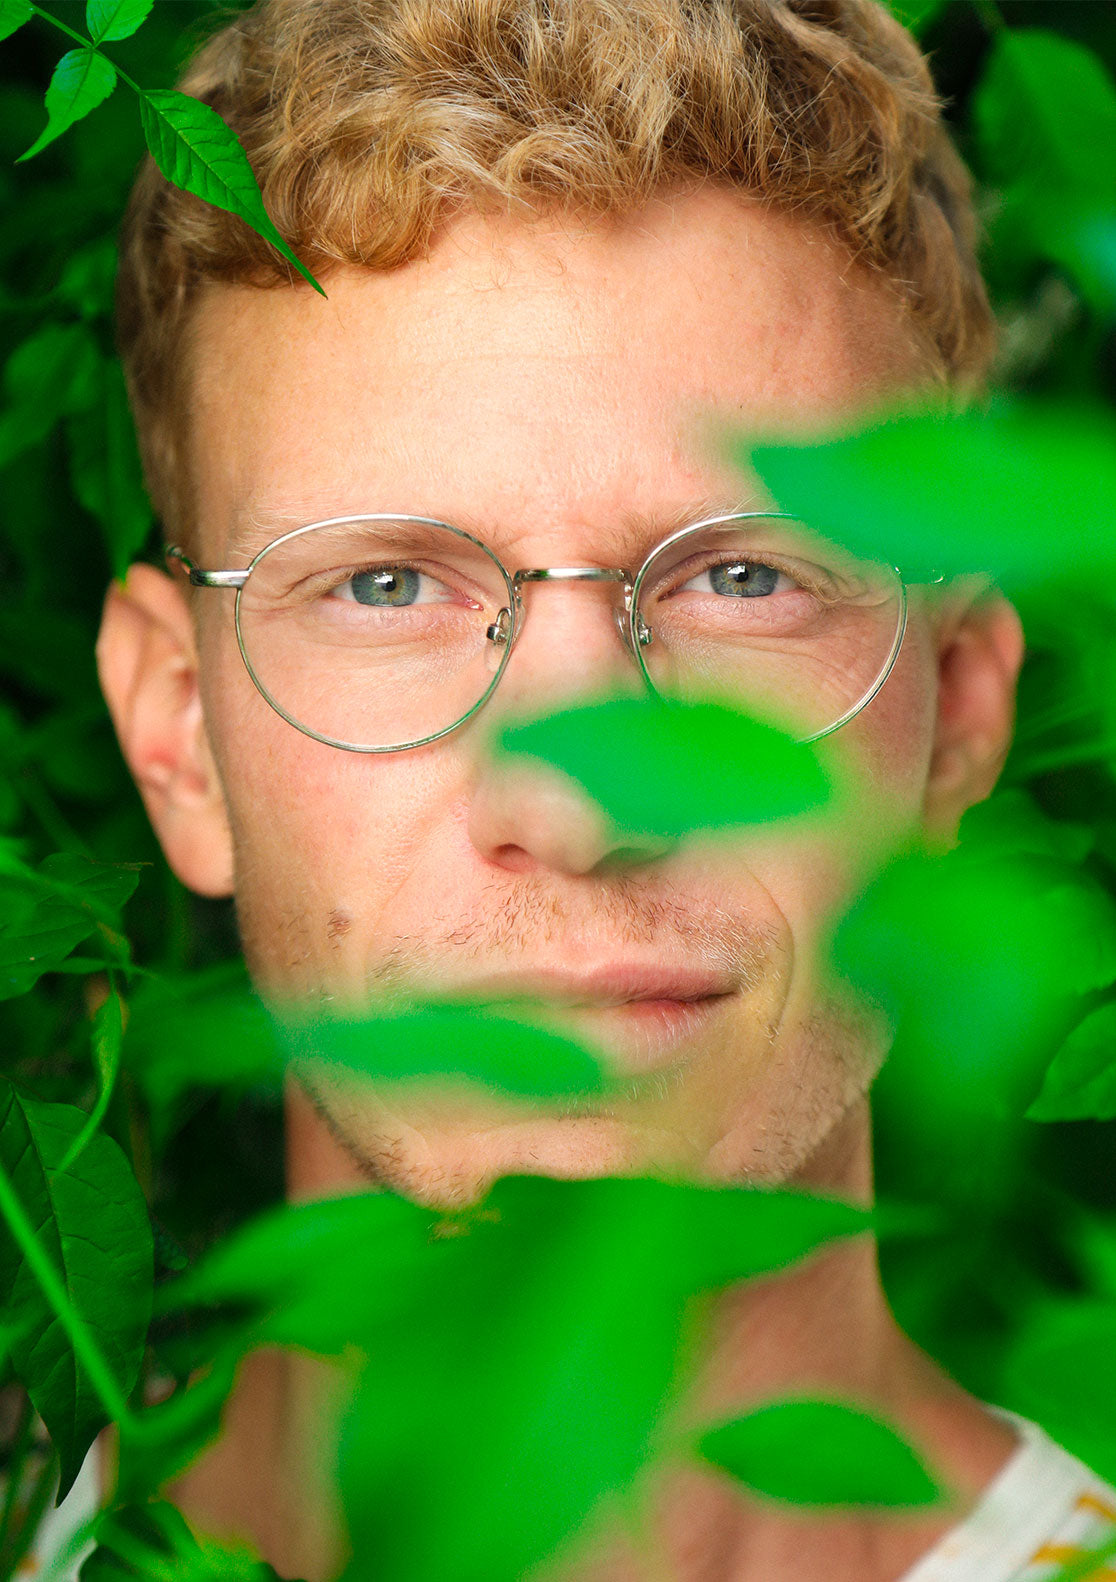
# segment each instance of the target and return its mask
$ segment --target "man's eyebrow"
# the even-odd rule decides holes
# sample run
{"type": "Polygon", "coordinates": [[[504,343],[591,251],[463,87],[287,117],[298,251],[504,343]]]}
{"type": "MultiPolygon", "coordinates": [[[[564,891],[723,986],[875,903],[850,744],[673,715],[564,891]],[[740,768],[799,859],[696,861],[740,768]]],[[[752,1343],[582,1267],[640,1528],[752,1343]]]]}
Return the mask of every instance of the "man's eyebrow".
{"type": "MultiPolygon", "coordinates": [[[[641,561],[648,551],[671,534],[707,518],[739,514],[765,508],[754,499],[725,495],[698,498],[672,510],[625,510],[604,529],[609,545],[625,564],[641,561]]],[[[248,561],[282,534],[311,524],[340,517],[361,515],[359,510],[336,507],[258,506],[243,509],[234,519],[226,553],[231,568],[248,561]]],[[[529,524],[503,523],[494,531],[491,519],[460,510],[446,514],[431,508],[414,508],[401,514],[427,517],[461,529],[482,540],[502,555],[499,540],[529,524]]],[[[593,560],[607,559],[603,538],[601,550],[590,555],[593,560]]]]}

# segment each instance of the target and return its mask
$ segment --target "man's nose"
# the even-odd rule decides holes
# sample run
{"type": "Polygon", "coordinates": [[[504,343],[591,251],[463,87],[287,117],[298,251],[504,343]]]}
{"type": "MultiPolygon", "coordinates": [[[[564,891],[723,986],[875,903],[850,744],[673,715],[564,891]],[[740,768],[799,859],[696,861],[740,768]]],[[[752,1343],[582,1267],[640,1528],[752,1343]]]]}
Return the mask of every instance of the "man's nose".
{"type": "Polygon", "coordinates": [[[497,691],[477,722],[481,740],[467,824],[473,845],[485,859],[512,871],[550,870],[572,876],[648,863],[668,853],[672,842],[619,830],[579,785],[557,769],[529,759],[502,755],[495,740],[503,723],[510,718],[537,717],[607,693],[643,693],[645,684],[618,631],[614,613],[621,607],[622,590],[605,584],[535,584],[525,590],[525,620],[497,691]]]}

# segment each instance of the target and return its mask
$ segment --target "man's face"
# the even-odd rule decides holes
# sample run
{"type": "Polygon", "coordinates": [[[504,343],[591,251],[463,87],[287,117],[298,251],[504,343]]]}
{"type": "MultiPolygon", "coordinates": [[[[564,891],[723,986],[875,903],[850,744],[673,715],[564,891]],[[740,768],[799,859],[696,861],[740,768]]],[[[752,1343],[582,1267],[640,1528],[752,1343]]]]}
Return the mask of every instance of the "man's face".
{"type": "MultiPolygon", "coordinates": [[[[346,1002],[390,992],[542,997],[557,1023],[601,1050],[616,1070],[659,1078],[595,1113],[530,1112],[494,1102],[406,1098],[339,1080],[315,1081],[315,1099],[347,1150],[372,1171],[415,1195],[453,1199],[499,1171],[594,1174],[668,1161],[715,1176],[792,1174],[864,1092],[882,1054],[879,1035],[823,990],[815,945],[885,851],[921,820],[938,717],[939,636],[919,596],[896,667],[877,698],[823,747],[856,777],[857,794],[836,814],[788,830],[766,827],[725,840],[633,846],[562,776],[501,763],[486,745],[495,725],[615,687],[637,690],[635,667],[618,638],[607,584],[528,585],[525,627],[493,700],[464,728],[421,748],[377,756],[336,750],[290,727],[255,691],[236,650],[231,593],[197,594],[201,702],[231,831],[237,907],[249,969],[265,997],[325,994],[346,1002]]],[[[330,277],[327,303],[306,290],[212,289],[196,318],[189,456],[204,566],[238,566],[285,529],[344,514],[400,511],[444,520],[483,536],[508,567],[636,564],[671,527],[721,511],[769,506],[758,481],[733,471],[700,437],[713,414],[746,434],[810,428],[920,384],[925,368],[901,310],[812,229],[715,189],[656,202],[630,219],[595,222],[458,219],[424,259],[388,273],[348,270],[330,277]]]]}

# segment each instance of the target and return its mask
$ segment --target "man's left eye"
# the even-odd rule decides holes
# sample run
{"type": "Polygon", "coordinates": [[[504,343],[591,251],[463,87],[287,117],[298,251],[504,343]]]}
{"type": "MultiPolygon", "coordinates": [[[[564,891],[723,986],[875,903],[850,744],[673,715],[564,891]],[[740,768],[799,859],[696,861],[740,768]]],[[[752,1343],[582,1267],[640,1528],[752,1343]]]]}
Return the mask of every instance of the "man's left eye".
{"type": "Polygon", "coordinates": [[[678,591],[691,591],[738,597],[755,597],[793,590],[797,585],[789,576],[772,566],[761,563],[741,560],[720,562],[707,568],[685,583],[678,591]]]}

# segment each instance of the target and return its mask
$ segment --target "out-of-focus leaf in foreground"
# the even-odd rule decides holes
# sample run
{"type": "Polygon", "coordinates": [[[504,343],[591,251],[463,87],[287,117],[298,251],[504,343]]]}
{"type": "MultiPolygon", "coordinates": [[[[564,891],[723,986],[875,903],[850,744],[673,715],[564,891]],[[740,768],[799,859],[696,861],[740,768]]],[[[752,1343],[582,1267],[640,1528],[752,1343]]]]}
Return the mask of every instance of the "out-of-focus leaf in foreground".
{"type": "Polygon", "coordinates": [[[278,1211],[242,1233],[162,1297],[160,1304],[229,1302],[248,1312],[252,1341],[300,1345],[336,1355],[356,1342],[369,1358],[342,1439],[341,1480],[354,1551],[402,1582],[452,1575],[464,1582],[513,1582],[575,1530],[605,1493],[628,1486],[650,1451],[676,1375],[685,1314],[692,1296],[788,1265],[831,1239],[865,1230],[871,1217],[857,1206],[798,1194],[686,1186],[646,1180],[557,1181],[506,1177],[480,1204],[451,1216],[380,1193],[307,1203],[278,1211]],[[439,1522],[429,1521],[430,1488],[439,1489],[439,1522]]]}
{"type": "Polygon", "coordinates": [[[748,825],[788,818],[820,808],[829,797],[829,782],[812,748],[718,703],[668,703],[650,697],[613,699],[585,705],[503,728],[499,742],[503,751],[544,761],[577,781],[620,830],[672,839],[696,830],[748,825]]]}
{"type": "Polygon", "coordinates": [[[1004,1357],[996,1399],[1006,1406],[1042,1424],[1049,1433],[1105,1480],[1116,1482],[1116,1450],[1110,1429],[1116,1409],[1116,1372],[1112,1360],[1116,1353],[1116,1302],[1066,1299],[1041,1302],[1021,1322],[1004,1357]]]}
{"type": "Polygon", "coordinates": [[[382,1081],[463,1078],[500,1093],[522,1097],[553,1098],[602,1092],[607,1084],[602,1068],[581,1045],[548,1030],[483,1009],[444,1004],[397,1013],[349,1019],[321,1015],[276,1017],[276,1028],[288,1058],[303,1066],[320,1064],[382,1081]]]}
{"type": "Polygon", "coordinates": [[[839,972],[888,1013],[897,1030],[897,1044],[927,1102],[940,1113],[961,1109],[1019,1117],[1037,1089],[1043,1063],[1081,1012],[1081,998],[1116,981],[1116,905],[1100,885],[1062,860],[1036,855],[982,855],[979,842],[965,843],[941,858],[917,854],[895,862],[837,925],[832,956],[839,972]]]}
{"type": "MultiPolygon", "coordinates": [[[[62,1160],[84,1127],[87,1116],[75,1106],[31,1101],[5,1080],[0,1087],[0,1159],[49,1259],[53,1262],[71,1305],[97,1342],[124,1396],[132,1387],[139,1368],[150,1314],[153,1254],[148,1217],[141,1191],[119,1146],[102,1132],[93,1135],[69,1171],[60,1169],[62,1160]]],[[[105,1409],[61,1322],[10,1233],[0,1231],[0,1306],[22,1327],[12,1347],[12,1361],[61,1456],[59,1499],[67,1492],[97,1431],[108,1421],[105,1409]]]]}
{"type": "Polygon", "coordinates": [[[915,1507],[935,1503],[941,1496],[940,1489],[914,1451],[891,1427],[869,1414],[839,1402],[810,1399],[778,1400],[718,1426],[702,1435],[698,1445],[703,1455],[758,1494],[806,1507],[915,1507]]]}
{"type": "Polygon", "coordinates": [[[895,563],[911,581],[928,581],[936,574],[989,573],[1009,592],[1041,586],[1048,595],[1076,579],[1110,577],[1116,565],[1116,419],[1108,409],[999,398],[986,411],[901,413],[879,419],[855,432],[802,443],[756,445],[730,441],[730,452],[739,464],[752,465],[781,505],[854,553],[895,563]]]}

